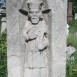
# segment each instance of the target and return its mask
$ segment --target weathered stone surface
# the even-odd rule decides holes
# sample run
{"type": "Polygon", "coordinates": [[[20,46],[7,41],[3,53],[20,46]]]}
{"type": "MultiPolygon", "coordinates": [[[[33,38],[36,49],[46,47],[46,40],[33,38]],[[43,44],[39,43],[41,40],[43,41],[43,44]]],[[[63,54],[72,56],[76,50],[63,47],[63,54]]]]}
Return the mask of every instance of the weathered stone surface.
{"type": "Polygon", "coordinates": [[[74,54],[76,50],[73,46],[70,45],[66,47],[66,59],[69,60],[72,58],[74,59],[73,53],[74,54]]]}
{"type": "MultiPolygon", "coordinates": [[[[48,57],[47,55],[49,51],[48,50],[49,41],[48,38],[48,28],[47,28],[48,26],[46,22],[45,22],[43,18],[41,18],[42,14],[43,14],[41,8],[42,10],[43,5],[40,5],[43,3],[37,2],[35,1],[35,3],[33,2],[28,2],[28,4],[26,3],[28,5],[29,3],[28,9],[29,11],[27,16],[29,20],[26,21],[23,29],[23,35],[25,42],[25,48],[26,46],[25,53],[25,59],[24,63],[25,61],[25,66],[24,70],[25,74],[27,77],[30,76],[29,73],[30,72],[32,77],[37,76],[35,77],[40,77],[42,75],[44,77],[45,75],[45,71],[49,71],[48,70],[46,67],[48,66],[48,57]],[[45,69],[42,71],[40,70],[45,69]]],[[[50,75],[46,74],[47,77],[50,75]]],[[[31,0],[33,1],[34,1],[34,0],[31,0]]]]}
{"type": "Polygon", "coordinates": [[[51,33],[52,31],[51,35],[52,33],[51,39],[52,39],[51,44],[51,48],[52,52],[51,50],[52,57],[51,62],[51,71],[52,69],[51,77],[65,77],[66,73],[66,68],[65,70],[66,66],[66,57],[65,53],[66,49],[66,31],[67,17],[67,0],[47,0],[49,5],[49,8],[53,9],[52,10],[52,28],[51,33]]]}
{"type": "Polygon", "coordinates": [[[21,1],[13,0],[9,0],[5,1],[8,2],[6,4],[7,8],[6,6],[7,12],[7,58],[8,72],[8,77],[21,77],[21,69],[22,71],[21,66],[21,55],[20,57],[21,53],[21,47],[20,40],[21,42],[20,38],[20,34],[19,23],[20,25],[19,20],[19,10],[18,12],[19,6],[19,2],[21,1]]]}
{"type": "Polygon", "coordinates": [[[25,23],[25,22],[27,19],[27,17],[19,13],[19,11],[18,11],[23,2],[23,0],[22,1],[14,0],[7,0],[7,38],[8,46],[7,50],[8,64],[8,77],[36,77],[34,76],[39,77],[39,76],[42,77],[49,77],[47,76],[54,77],[65,77],[65,73],[66,69],[65,70],[66,64],[65,52],[66,50],[66,29],[67,21],[66,23],[67,15],[66,17],[67,11],[67,1],[65,0],[44,0],[45,7],[49,8],[52,10],[47,16],[45,13],[44,18],[48,26],[48,29],[49,33],[48,31],[49,41],[49,49],[46,56],[46,53],[44,54],[35,53],[29,52],[27,55],[25,51],[26,50],[25,43],[23,36],[23,30],[25,23]],[[33,67],[37,67],[38,68],[33,68],[33,67]],[[30,56],[32,55],[33,53],[33,56],[30,56]],[[47,66],[44,65],[47,64],[47,66]],[[41,68],[42,66],[44,68],[41,68]],[[30,65],[30,69],[29,67],[30,65]],[[39,67],[40,65],[41,67],[39,67]],[[33,60],[32,58],[33,57],[33,60]]]}
{"type": "Polygon", "coordinates": [[[17,77],[17,76],[21,77],[21,71],[20,66],[21,68],[20,63],[20,58],[16,56],[12,56],[8,58],[8,66],[9,64],[8,69],[8,77],[17,77]]]}
{"type": "Polygon", "coordinates": [[[6,29],[6,17],[2,17],[1,22],[1,33],[5,31],[6,29]]]}

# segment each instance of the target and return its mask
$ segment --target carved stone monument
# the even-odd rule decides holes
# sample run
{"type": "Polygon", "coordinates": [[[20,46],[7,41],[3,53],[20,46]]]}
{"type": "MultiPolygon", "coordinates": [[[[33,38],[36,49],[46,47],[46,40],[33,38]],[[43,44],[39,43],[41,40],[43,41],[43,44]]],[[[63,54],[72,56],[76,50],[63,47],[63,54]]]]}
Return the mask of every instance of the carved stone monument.
{"type": "Polygon", "coordinates": [[[67,10],[67,1],[57,0],[22,0],[16,1],[18,0],[7,0],[7,40],[8,44],[7,53],[8,63],[7,61],[8,69],[8,77],[65,77],[66,63],[65,50],[66,52],[66,28],[67,22],[66,18],[67,18],[66,14],[67,10]]]}
{"type": "Polygon", "coordinates": [[[6,17],[3,17],[1,20],[1,33],[5,31],[6,29],[6,17]]]}
{"type": "Polygon", "coordinates": [[[24,58],[25,56],[24,69],[24,77],[32,77],[30,76],[34,77],[34,76],[38,77],[42,76],[40,77],[44,76],[42,77],[48,77],[49,74],[48,69],[49,71],[48,67],[49,69],[48,65],[49,61],[48,63],[48,59],[47,55],[48,57],[48,51],[49,53],[48,48],[49,44],[48,35],[48,26],[45,21],[43,17],[43,15],[46,11],[47,14],[50,10],[50,9],[43,10],[44,5],[42,1],[40,0],[33,1],[35,0],[33,0],[31,1],[27,0],[29,1],[25,2],[25,5],[23,4],[24,5],[23,8],[20,9],[20,11],[23,15],[23,12],[26,16],[27,14],[28,19],[25,23],[24,27],[22,33],[23,31],[23,35],[25,42],[25,54],[24,58]],[[27,11],[23,9],[27,4],[28,11],[27,11]]]}

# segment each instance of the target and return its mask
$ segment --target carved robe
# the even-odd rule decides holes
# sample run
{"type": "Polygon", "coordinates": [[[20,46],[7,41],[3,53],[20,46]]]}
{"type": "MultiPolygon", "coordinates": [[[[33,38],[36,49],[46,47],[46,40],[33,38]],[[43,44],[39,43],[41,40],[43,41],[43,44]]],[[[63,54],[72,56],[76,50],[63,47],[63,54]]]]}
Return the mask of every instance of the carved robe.
{"type": "Polygon", "coordinates": [[[43,77],[48,77],[44,75],[46,74],[47,76],[47,71],[48,67],[46,66],[48,66],[47,62],[48,64],[47,60],[48,62],[47,57],[48,56],[47,52],[48,54],[47,50],[48,46],[49,42],[48,44],[47,30],[47,26],[44,20],[42,21],[41,21],[36,25],[32,25],[30,21],[26,21],[23,31],[23,33],[25,41],[26,48],[25,53],[25,65],[24,66],[26,75],[25,73],[25,77],[34,77],[32,76],[41,77],[39,76],[43,77]]]}

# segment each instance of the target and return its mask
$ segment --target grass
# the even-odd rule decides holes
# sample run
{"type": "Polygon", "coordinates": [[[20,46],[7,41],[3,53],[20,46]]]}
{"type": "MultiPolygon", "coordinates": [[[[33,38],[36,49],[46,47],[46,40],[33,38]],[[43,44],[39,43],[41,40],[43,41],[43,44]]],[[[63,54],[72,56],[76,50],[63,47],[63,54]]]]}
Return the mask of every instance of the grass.
{"type": "Polygon", "coordinates": [[[74,33],[77,32],[77,20],[74,20],[69,24],[70,26],[69,30],[72,35],[74,33]]]}
{"type": "Polygon", "coordinates": [[[67,64],[66,68],[67,66],[66,71],[66,77],[77,77],[77,35],[74,34],[77,32],[77,20],[73,20],[70,24],[69,33],[67,40],[67,43],[71,43],[72,45],[76,50],[76,52],[72,55],[74,56],[74,60],[71,60],[67,61],[67,62],[66,66],[67,64]]]}
{"type": "Polygon", "coordinates": [[[6,32],[1,33],[1,18],[3,17],[0,17],[0,77],[7,77],[7,47],[6,44],[7,46],[6,41],[6,32]]]}
{"type": "Polygon", "coordinates": [[[4,32],[1,34],[0,43],[0,77],[7,77],[7,49],[6,36],[6,32],[4,32]]]}

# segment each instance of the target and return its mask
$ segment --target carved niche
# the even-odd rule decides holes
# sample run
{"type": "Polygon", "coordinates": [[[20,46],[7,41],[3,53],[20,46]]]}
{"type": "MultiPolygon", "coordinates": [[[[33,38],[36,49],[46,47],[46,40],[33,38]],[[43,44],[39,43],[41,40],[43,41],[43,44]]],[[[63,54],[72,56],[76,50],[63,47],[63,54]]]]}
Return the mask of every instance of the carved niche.
{"type": "Polygon", "coordinates": [[[28,19],[25,21],[25,24],[23,28],[23,35],[25,42],[25,56],[24,71],[24,77],[31,77],[35,76],[37,77],[41,76],[42,77],[46,77],[44,76],[48,77],[48,51],[49,43],[48,34],[49,36],[48,31],[48,26],[43,16],[46,14],[47,14],[52,10],[48,9],[45,9],[44,6],[44,2],[41,0],[30,0],[26,1],[25,3],[25,0],[22,7],[19,11],[26,16],[27,16],[28,19]],[[24,7],[26,7],[25,11],[24,8],[24,7]]]}

